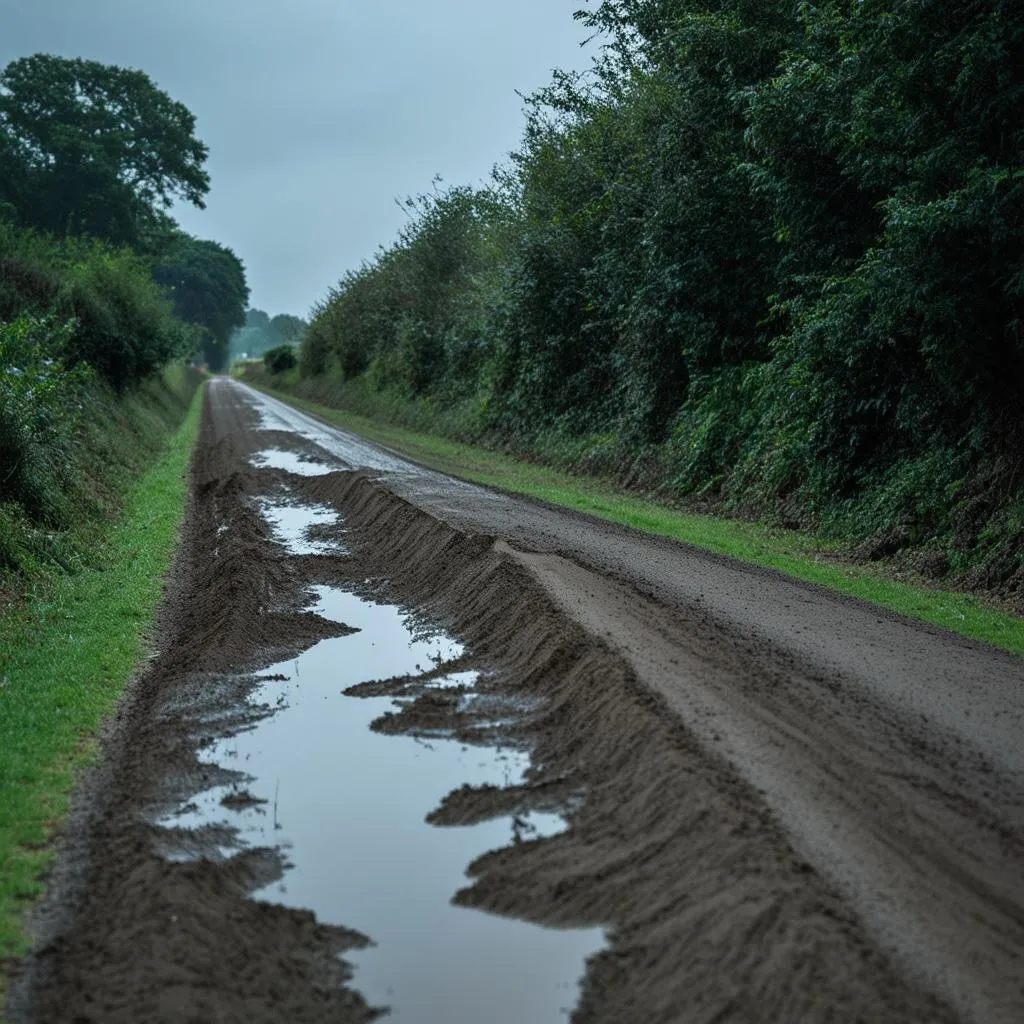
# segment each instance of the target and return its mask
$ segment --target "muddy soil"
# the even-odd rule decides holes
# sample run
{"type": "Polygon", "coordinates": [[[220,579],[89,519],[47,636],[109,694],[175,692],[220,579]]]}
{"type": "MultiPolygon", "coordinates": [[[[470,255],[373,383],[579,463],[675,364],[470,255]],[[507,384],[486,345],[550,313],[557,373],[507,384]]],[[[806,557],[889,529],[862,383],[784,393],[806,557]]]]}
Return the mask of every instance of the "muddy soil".
{"type": "Polygon", "coordinates": [[[209,388],[186,528],[153,654],[109,729],[103,762],[82,786],[47,901],[36,922],[38,944],[11,996],[10,1016],[23,1022],[367,1021],[377,1014],[362,997],[350,961],[376,937],[250,896],[288,874],[287,852],[270,846],[221,854],[233,836],[206,829],[171,831],[159,824],[171,809],[232,776],[199,757],[204,744],[276,713],[249,700],[267,669],[348,628],[312,612],[311,586],[332,586],[401,605],[463,643],[467,657],[443,670],[482,669],[472,701],[457,687],[433,687],[430,674],[360,683],[356,695],[402,699],[372,726],[380,733],[509,745],[530,752],[533,767],[514,786],[462,786],[443,798],[427,819],[441,829],[512,815],[559,814],[569,826],[555,835],[521,837],[474,860],[453,900],[460,906],[558,929],[604,928],[607,944],[588,959],[572,1021],[607,1024],[746,1021],[1016,1021],[1024,1018],[1021,661],[772,576],[555,510],[441,478],[224,380],[209,388]],[[294,554],[275,541],[259,503],[286,493],[339,512],[344,525],[318,527],[311,553],[294,554]]]}

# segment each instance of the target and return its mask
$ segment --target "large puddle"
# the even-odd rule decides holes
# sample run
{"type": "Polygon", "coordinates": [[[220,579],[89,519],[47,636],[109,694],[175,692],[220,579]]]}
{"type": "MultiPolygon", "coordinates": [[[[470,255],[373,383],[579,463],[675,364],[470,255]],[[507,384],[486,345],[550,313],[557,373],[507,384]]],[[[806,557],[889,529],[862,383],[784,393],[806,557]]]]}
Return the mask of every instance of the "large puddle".
{"type": "Polygon", "coordinates": [[[314,911],[321,921],[359,930],[376,945],[345,957],[356,966],[352,984],[373,1006],[389,1006],[393,1017],[412,1022],[521,1024],[565,1020],[576,1003],[585,958],[605,944],[601,930],[553,930],[452,905],[452,895],[466,884],[465,868],[476,856],[514,841],[536,841],[565,827],[557,814],[498,819],[469,827],[433,827],[424,820],[448,792],[465,784],[506,786],[522,781],[530,756],[519,749],[469,746],[449,738],[416,738],[372,732],[370,722],[398,705],[393,697],[347,697],[341,691],[361,682],[434,672],[429,685],[472,688],[476,673],[439,674],[436,669],[462,653],[458,644],[443,636],[423,637],[398,607],[371,603],[338,590],[319,588],[316,612],[360,630],[352,635],[322,641],[296,659],[270,668],[249,701],[279,709],[248,731],[218,741],[203,751],[202,760],[246,773],[248,781],[209,790],[163,824],[189,828],[221,824],[237,830],[239,845],[283,848],[290,866],[280,881],[256,894],[256,898],[314,911]]]}

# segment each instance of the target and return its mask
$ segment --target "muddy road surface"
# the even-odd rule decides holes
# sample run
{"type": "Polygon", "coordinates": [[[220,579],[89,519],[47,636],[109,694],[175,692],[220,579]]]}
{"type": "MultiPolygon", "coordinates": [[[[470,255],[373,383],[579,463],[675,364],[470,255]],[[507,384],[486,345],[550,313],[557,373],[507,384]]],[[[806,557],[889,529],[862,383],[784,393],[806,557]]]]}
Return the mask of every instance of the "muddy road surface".
{"type": "Polygon", "coordinates": [[[794,581],[585,517],[446,478],[227,379],[210,384],[185,531],[151,658],[132,686],[106,736],[103,759],[79,793],[48,896],[35,921],[37,944],[13,987],[8,1013],[14,1022],[363,1022],[383,1017],[423,1024],[810,1022],[1022,1022],[1024,1011],[1024,663],[1011,656],[794,581]]]}

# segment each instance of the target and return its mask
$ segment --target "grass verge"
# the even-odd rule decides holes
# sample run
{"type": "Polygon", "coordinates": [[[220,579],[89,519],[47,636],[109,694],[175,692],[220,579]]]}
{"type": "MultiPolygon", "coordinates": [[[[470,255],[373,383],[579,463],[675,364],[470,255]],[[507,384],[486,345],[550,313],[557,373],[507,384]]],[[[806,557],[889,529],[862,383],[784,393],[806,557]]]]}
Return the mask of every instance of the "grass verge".
{"type": "Polygon", "coordinates": [[[2,1015],[5,959],[20,956],[26,949],[25,911],[43,890],[42,876],[52,856],[52,839],[66,813],[76,773],[95,755],[97,731],[104,717],[110,713],[142,655],[177,540],[187,485],[185,472],[198,430],[202,391],[194,394],[186,419],[173,436],[169,449],[132,489],[120,518],[86,568],[68,574],[54,573],[35,587],[31,596],[0,616],[0,792],[0,1011],[2,1015]]]}
{"type": "Polygon", "coordinates": [[[926,587],[885,575],[885,568],[842,562],[837,548],[810,534],[776,529],[749,522],[687,512],[661,502],[625,493],[607,480],[574,475],[552,468],[528,463],[497,452],[402,428],[257,385],[276,397],[332,423],[387,446],[433,469],[468,480],[532,497],[778,571],[876,604],[898,613],[1024,655],[1024,620],[988,605],[978,596],[926,587]]]}

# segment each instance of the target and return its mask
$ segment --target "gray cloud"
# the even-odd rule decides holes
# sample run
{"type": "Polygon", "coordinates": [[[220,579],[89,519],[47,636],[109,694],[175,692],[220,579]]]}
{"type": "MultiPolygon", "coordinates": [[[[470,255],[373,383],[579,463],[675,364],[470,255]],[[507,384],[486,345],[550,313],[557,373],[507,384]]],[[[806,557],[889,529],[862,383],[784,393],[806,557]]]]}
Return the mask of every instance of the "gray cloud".
{"type": "Polygon", "coordinates": [[[581,0],[432,0],[185,0],[159,4],[127,0],[0,0],[0,63],[40,51],[138,67],[197,114],[199,136],[209,145],[213,186],[205,211],[177,207],[174,212],[186,231],[230,245],[247,264],[253,303],[272,312],[305,312],[338,278],[392,238],[404,218],[393,199],[427,190],[435,173],[452,183],[478,182],[517,144],[522,124],[520,92],[529,92],[547,83],[553,68],[584,68],[590,55],[578,47],[585,33],[571,18],[581,0]]]}

